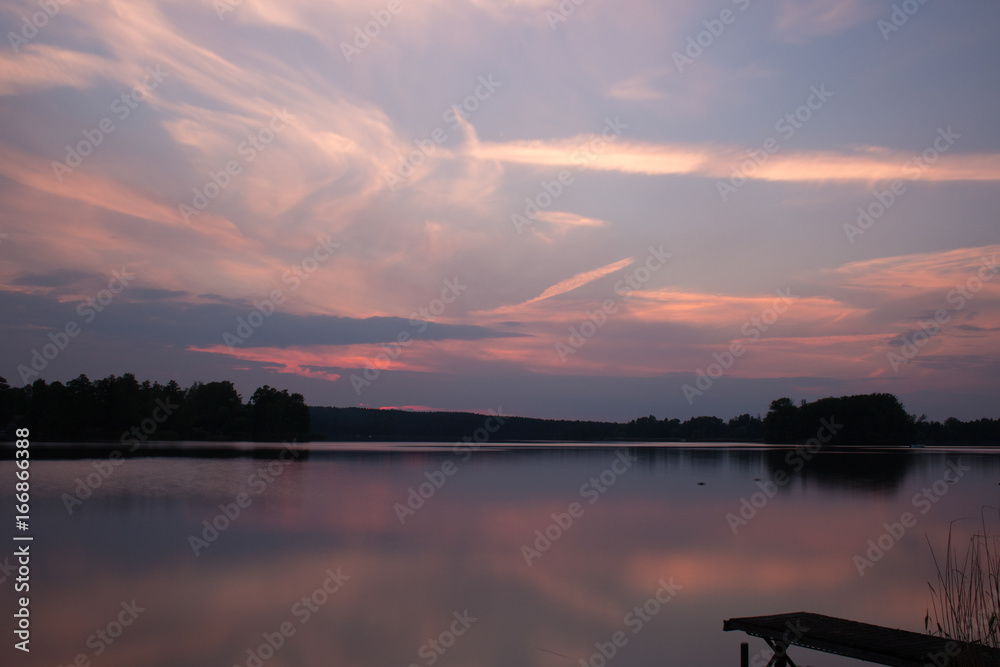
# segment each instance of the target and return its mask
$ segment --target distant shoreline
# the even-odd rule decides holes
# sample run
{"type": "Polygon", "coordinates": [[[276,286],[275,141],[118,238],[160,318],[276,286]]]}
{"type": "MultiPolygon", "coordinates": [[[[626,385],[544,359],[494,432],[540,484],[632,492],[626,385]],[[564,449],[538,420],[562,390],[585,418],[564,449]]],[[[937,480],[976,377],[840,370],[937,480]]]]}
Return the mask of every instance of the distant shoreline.
{"type": "Polygon", "coordinates": [[[950,418],[941,423],[908,413],[895,394],[881,393],[821,398],[811,402],[783,397],[772,401],[766,416],[745,413],[726,420],[713,416],[659,419],[652,414],[623,422],[532,418],[505,414],[502,407],[484,412],[428,411],[350,407],[307,406],[302,395],[263,385],[245,402],[231,381],[195,383],[185,390],[176,383],[140,382],[129,373],[91,381],[85,374],[65,383],[40,380],[20,388],[11,387],[0,377],[0,440],[12,439],[16,428],[29,432],[32,440],[56,443],[107,443],[109,452],[119,445],[132,451],[148,442],[203,442],[206,449],[214,443],[252,442],[273,443],[296,441],[331,442],[461,442],[473,447],[487,443],[629,443],[801,443],[814,447],[838,445],[877,446],[1000,445],[1000,419],[985,418],[966,422],[950,418]]]}
{"type": "MultiPolygon", "coordinates": [[[[118,460],[152,458],[240,459],[247,458],[267,460],[276,459],[287,449],[296,450],[298,459],[335,457],[339,454],[374,455],[406,454],[449,455],[454,453],[454,448],[463,444],[445,440],[394,440],[344,441],[316,440],[292,443],[284,442],[235,441],[150,441],[134,449],[113,442],[31,442],[31,458],[37,460],[86,460],[108,458],[118,460]]],[[[647,450],[686,449],[727,449],[779,450],[802,447],[801,443],[777,443],[723,441],[689,442],[653,440],[587,441],[547,440],[497,440],[478,446],[478,452],[534,452],[604,450],[627,448],[647,450]]],[[[1000,446],[976,444],[955,445],[950,444],[928,448],[915,448],[905,445],[831,445],[824,448],[827,453],[875,452],[880,451],[902,452],[914,449],[932,452],[939,448],[996,450],[1000,454],[1000,446]]],[[[0,461],[13,461],[15,448],[12,442],[0,442],[0,461]]]]}

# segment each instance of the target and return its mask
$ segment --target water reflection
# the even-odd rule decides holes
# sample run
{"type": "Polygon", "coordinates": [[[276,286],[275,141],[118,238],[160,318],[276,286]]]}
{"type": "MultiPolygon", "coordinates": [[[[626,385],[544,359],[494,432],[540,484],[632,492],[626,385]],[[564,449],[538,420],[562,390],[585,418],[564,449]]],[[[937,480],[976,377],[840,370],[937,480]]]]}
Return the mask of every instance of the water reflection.
{"type": "MultiPolygon", "coordinates": [[[[580,490],[611,468],[616,450],[567,448],[483,450],[465,462],[448,448],[405,451],[348,452],[326,447],[270,471],[270,482],[259,484],[275,458],[192,459],[177,457],[130,460],[115,470],[70,516],[63,500],[94,467],[86,460],[35,462],[32,608],[35,636],[30,656],[16,655],[6,642],[4,664],[68,665],[81,653],[95,665],[282,665],[580,665],[621,631],[628,642],[615,648],[614,662],[625,664],[734,664],[743,636],[720,631],[723,618],[804,610],[920,631],[927,602],[926,583],[935,575],[924,535],[943,542],[949,521],[997,504],[998,458],[988,453],[905,450],[872,453],[820,452],[794,472],[786,459],[789,450],[751,447],[622,448],[637,461],[595,497],[580,490]],[[908,509],[919,522],[862,577],[851,559],[908,509]],[[912,496],[940,478],[949,461],[958,459],[973,468],[924,514],[914,511],[912,496]],[[628,617],[671,581],[680,588],[637,632],[628,617]],[[753,514],[735,527],[729,519],[782,469],[791,475],[773,496],[757,496],[753,514]],[[98,638],[132,599],[144,611],[110,643],[98,638]],[[398,518],[413,489],[423,504],[398,518]],[[458,635],[453,626],[464,612],[475,619],[458,635]],[[348,577],[334,593],[326,582],[338,573],[348,577]],[[523,549],[526,545],[540,554],[527,564],[523,549]],[[194,549],[192,535],[207,544],[194,549]]],[[[803,652],[799,664],[851,665],[850,661],[803,652]]],[[[3,581],[3,618],[13,613],[13,580],[3,581]]],[[[3,461],[0,474],[10,480],[13,466],[3,461]]],[[[10,489],[4,485],[4,506],[11,507],[10,489]]]]}

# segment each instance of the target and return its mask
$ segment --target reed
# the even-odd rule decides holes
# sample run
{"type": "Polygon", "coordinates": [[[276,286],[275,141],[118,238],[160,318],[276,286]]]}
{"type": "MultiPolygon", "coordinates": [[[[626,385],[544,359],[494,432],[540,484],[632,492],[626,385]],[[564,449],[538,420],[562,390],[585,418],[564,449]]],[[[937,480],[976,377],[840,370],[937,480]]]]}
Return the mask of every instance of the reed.
{"type": "Polygon", "coordinates": [[[987,664],[976,658],[976,645],[1000,649],[1000,538],[991,534],[985,510],[997,508],[983,508],[980,528],[972,534],[961,552],[953,534],[955,521],[950,526],[944,553],[940,559],[928,537],[928,542],[937,572],[937,585],[928,582],[931,594],[931,605],[925,617],[925,627],[929,633],[954,640],[965,646],[954,664],[959,665],[987,664]]]}

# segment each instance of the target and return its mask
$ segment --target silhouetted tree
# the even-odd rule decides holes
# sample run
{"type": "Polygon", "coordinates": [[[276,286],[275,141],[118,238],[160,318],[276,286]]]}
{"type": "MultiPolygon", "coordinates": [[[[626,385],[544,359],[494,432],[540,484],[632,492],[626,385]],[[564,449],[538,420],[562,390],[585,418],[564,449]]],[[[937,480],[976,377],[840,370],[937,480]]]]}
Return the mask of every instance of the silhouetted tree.
{"type": "Polygon", "coordinates": [[[256,390],[247,405],[249,423],[251,431],[258,436],[283,437],[291,437],[297,434],[308,434],[310,427],[309,410],[302,395],[297,393],[289,395],[288,389],[280,391],[265,385],[256,390]]]}
{"type": "Polygon", "coordinates": [[[772,401],[764,421],[764,439],[766,443],[785,443],[794,442],[796,438],[799,418],[798,409],[790,398],[784,397],[772,401]]]}
{"type": "Polygon", "coordinates": [[[179,420],[192,433],[209,438],[222,438],[231,437],[246,430],[247,424],[244,404],[231,381],[207,383],[196,382],[186,391],[179,420]]]}
{"type": "Polygon", "coordinates": [[[884,393],[824,398],[810,403],[804,402],[796,408],[790,399],[784,398],[774,401],[765,420],[765,443],[800,443],[817,436],[822,426],[827,425],[823,435],[828,436],[832,430],[834,435],[824,444],[847,445],[902,445],[912,443],[915,435],[915,417],[908,414],[895,395],[884,393]]]}

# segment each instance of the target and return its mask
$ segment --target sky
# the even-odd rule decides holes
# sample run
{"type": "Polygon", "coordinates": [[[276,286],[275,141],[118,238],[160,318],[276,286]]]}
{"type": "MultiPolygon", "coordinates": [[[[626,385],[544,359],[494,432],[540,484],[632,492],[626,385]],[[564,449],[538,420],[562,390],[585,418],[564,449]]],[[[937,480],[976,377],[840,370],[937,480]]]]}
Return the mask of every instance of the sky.
{"type": "Polygon", "coordinates": [[[659,0],[424,0],[171,0],[3,0],[0,10],[0,371],[11,385],[128,373],[159,382],[233,381],[245,399],[263,383],[302,393],[310,405],[485,411],[536,417],[607,420],[766,413],[770,401],[877,392],[896,393],[909,412],[934,419],[995,417],[1000,385],[1000,223],[1000,46],[995,37],[1000,11],[996,3],[868,0],[659,0]]]}

